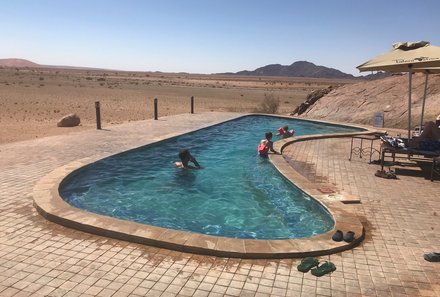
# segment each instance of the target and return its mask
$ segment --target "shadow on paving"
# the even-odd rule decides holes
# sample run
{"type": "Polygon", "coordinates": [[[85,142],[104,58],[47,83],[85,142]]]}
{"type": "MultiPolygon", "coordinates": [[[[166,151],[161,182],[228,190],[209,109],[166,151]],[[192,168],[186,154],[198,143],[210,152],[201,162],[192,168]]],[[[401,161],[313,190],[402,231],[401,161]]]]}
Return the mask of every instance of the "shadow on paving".
{"type": "MultiPolygon", "coordinates": [[[[431,179],[431,175],[432,165],[428,162],[419,161],[416,163],[398,163],[398,166],[395,166],[394,169],[397,175],[416,177],[425,178],[423,179],[429,180],[431,179]]],[[[440,180],[439,175],[434,174],[433,179],[436,180],[440,180]]]]}

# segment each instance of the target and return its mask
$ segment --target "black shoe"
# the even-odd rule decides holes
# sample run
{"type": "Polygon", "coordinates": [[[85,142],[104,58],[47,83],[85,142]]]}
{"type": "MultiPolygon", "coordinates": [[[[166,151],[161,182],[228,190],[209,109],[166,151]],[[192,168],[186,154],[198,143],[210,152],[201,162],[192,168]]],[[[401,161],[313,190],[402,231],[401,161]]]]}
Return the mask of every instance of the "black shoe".
{"type": "Polygon", "coordinates": [[[343,236],[343,240],[348,243],[352,242],[354,239],[354,234],[356,234],[352,231],[349,231],[343,236]]]}
{"type": "Polygon", "coordinates": [[[332,237],[332,240],[338,242],[342,241],[343,239],[343,235],[342,231],[339,230],[338,229],[332,237]]]}
{"type": "Polygon", "coordinates": [[[426,254],[425,253],[424,258],[426,261],[433,262],[440,262],[440,253],[432,252],[428,254],[426,254]]]}

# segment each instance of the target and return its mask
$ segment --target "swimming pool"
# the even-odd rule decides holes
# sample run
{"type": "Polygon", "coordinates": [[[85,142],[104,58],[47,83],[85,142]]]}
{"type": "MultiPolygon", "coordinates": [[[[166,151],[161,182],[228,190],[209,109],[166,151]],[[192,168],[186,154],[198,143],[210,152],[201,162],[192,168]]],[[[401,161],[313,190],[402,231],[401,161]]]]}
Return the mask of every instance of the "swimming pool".
{"type": "Polygon", "coordinates": [[[316,134],[360,131],[354,128],[265,116],[249,116],[228,122],[107,158],[99,161],[76,172],[65,179],[59,190],[63,199],[73,206],[92,212],[103,215],[150,225],[205,234],[236,238],[281,239],[309,237],[329,231],[333,226],[334,222],[330,214],[318,203],[306,195],[281,176],[268,160],[259,158],[256,153],[257,144],[267,130],[275,131],[279,127],[287,124],[296,131],[296,135],[316,134]],[[203,170],[183,170],[175,168],[172,163],[178,159],[177,154],[182,147],[188,147],[204,168],[203,170]]]}

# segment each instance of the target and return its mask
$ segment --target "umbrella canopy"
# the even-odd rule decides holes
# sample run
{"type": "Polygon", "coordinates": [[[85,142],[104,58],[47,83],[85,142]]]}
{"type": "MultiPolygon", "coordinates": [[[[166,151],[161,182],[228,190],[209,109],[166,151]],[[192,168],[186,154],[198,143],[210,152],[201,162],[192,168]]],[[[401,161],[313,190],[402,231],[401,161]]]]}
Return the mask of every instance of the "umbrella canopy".
{"type": "Polygon", "coordinates": [[[417,42],[400,42],[393,45],[393,50],[378,56],[356,67],[362,72],[365,71],[377,71],[400,72],[408,72],[409,76],[408,116],[408,139],[411,139],[411,94],[412,72],[422,72],[426,73],[425,91],[421,119],[421,123],[422,125],[427,85],[427,77],[429,73],[440,73],[440,47],[431,45],[429,42],[423,41],[417,42]]]}
{"type": "Polygon", "coordinates": [[[423,41],[417,42],[401,42],[393,45],[393,50],[378,56],[357,67],[361,72],[366,71],[378,71],[401,72],[408,72],[412,67],[413,71],[423,71],[423,69],[435,67],[440,67],[440,47],[431,45],[429,42],[423,41]]]}
{"type": "Polygon", "coordinates": [[[440,67],[426,67],[422,68],[414,67],[412,69],[413,72],[421,72],[425,73],[430,74],[440,73],[440,67]]]}

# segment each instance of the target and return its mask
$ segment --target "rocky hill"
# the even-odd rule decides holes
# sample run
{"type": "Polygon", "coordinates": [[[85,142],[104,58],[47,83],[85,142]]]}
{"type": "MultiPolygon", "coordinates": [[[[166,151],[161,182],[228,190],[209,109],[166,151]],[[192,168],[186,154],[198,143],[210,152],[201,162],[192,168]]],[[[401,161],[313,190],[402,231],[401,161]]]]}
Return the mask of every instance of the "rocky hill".
{"type": "Polygon", "coordinates": [[[73,66],[55,65],[44,65],[35,63],[31,61],[25,59],[13,58],[10,58],[6,59],[0,59],[0,67],[15,68],[37,68],[56,69],[89,70],[109,70],[107,69],[96,68],[90,67],[73,66]]]}
{"type": "MultiPolygon", "coordinates": [[[[395,75],[382,79],[371,81],[364,81],[353,84],[348,84],[332,90],[321,98],[305,111],[300,117],[372,125],[373,116],[375,112],[383,111],[385,116],[385,127],[399,128],[406,129],[408,118],[408,75],[395,75]]],[[[436,116],[440,113],[440,74],[429,76],[424,118],[427,120],[435,120],[436,116]]],[[[412,121],[413,125],[419,125],[425,84],[425,77],[422,73],[413,75],[412,90],[412,121]]]]}
{"type": "Polygon", "coordinates": [[[24,59],[11,58],[9,59],[0,59],[0,67],[16,67],[20,68],[25,67],[39,67],[40,65],[24,59]]]}
{"type": "Polygon", "coordinates": [[[336,69],[323,66],[316,65],[313,63],[306,61],[298,61],[288,65],[272,64],[261,67],[251,71],[246,70],[233,73],[226,73],[228,74],[256,76],[273,76],[296,77],[328,78],[339,79],[356,79],[373,80],[389,76],[389,74],[383,72],[379,72],[363,76],[355,76],[348,74],[336,69]]]}
{"type": "Polygon", "coordinates": [[[328,78],[354,79],[355,78],[352,74],[347,74],[335,69],[322,66],[318,66],[310,62],[304,61],[297,61],[292,64],[287,66],[278,64],[267,65],[256,69],[252,71],[240,71],[234,74],[241,75],[264,76],[278,76],[301,77],[328,78]]]}

